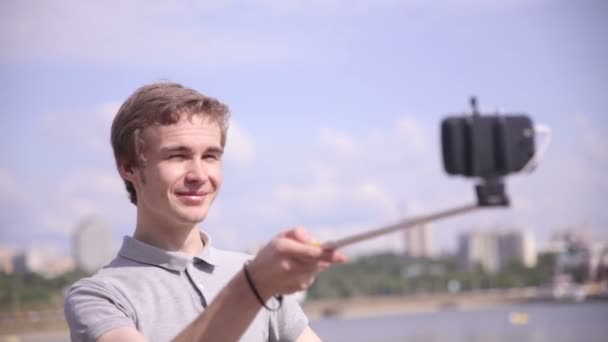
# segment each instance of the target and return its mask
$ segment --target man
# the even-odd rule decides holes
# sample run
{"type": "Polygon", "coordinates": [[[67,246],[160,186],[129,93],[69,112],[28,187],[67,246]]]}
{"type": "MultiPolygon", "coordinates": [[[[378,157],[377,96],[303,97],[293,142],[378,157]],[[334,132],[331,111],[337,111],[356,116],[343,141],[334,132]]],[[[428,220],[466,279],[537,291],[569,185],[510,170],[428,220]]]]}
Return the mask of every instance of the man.
{"type": "Polygon", "coordinates": [[[83,279],[74,284],[66,296],[65,310],[73,341],[165,341],[173,339],[181,341],[291,341],[317,341],[318,337],[308,326],[308,320],[296,302],[280,295],[306,289],[319,271],[345,260],[342,254],[320,249],[302,227],[280,233],[249,262],[246,254],[220,250],[213,247],[210,238],[197,227],[205,218],[222,184],[222,155],[226,140],[229,114],[227,107],[218,101],[175,83],[156,83],[142,87],[129,97],[118,111],[112,126],[111,139],[118,171],[125,183],[131,202],[137,207],[137,220],[133,237],[125,237],[117,257],[107,266],[90,278],[83,279]]]}

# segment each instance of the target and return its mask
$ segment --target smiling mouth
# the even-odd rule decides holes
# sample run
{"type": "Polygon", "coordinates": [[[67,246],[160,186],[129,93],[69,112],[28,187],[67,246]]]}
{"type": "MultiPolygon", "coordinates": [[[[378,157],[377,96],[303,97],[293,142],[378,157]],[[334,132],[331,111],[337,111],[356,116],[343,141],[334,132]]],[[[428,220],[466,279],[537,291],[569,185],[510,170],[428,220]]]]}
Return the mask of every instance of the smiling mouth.
{"type": "Polygon", "coordinates": [[[194,193],[190,192],[177,192],[176,194],[179,196],[197,197],[203,197],[207,195],[208,195],[208,193],[202,192],[198,192],[194,193]]]}
{"type": "Polygon", "coordinates": [[[204,200],[209,194],[210,193],[202,192],[177,192],[176,195],[183,203],[190,205],[197,205],[202,204],[204,200]]]}

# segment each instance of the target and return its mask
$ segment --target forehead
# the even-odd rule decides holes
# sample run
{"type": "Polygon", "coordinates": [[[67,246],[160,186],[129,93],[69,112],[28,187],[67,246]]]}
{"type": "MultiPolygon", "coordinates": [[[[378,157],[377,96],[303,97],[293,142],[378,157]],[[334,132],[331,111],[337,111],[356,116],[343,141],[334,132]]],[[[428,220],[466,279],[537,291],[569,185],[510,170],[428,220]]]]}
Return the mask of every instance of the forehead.
{"type": "Polygon", "coordinates": [[[172,145],[176,144],[192,146],[201,145],[207,146],[212,145],[220,146],[221,142],[221,131],[219,123],[213,119],[203,115],[195,115],[191,116],[183,116],[176,123],[168,125],[154,125],[143,129],[141,137],[147,145],[163,147],[168,145],[172,145]]]}

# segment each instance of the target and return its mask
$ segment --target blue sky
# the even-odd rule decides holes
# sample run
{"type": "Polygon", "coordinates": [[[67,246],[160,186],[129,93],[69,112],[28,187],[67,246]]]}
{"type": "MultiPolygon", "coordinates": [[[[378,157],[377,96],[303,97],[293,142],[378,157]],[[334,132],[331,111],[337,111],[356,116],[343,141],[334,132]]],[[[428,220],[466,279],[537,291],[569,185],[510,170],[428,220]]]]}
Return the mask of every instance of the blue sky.
{"type": "MultiPolygon", "coordinates": [[[[606,122],[608,79],[608,5],[603,1],[492,1],[470,0],[428,1],[251,1],[244,5],[236,1],[194,1],[167,3],[159,1],[120,1],[90,2],[62,0],[58,1],[4,1],[0,6],[0,109],[2,121],[0,172],[0,245],[16,248],[44,245],[67,251],[70,234],[81,219],[94,214],[114,227],[117,240],[133,230],[134,208],[129,204],[113,165],[108,128],[119,104],[141,84],[166,79],[179,82],[225,101],[231,108],[233,119],[228,142],[223,190],[203,227],[220,246],[249,250],[282,229],[301,223],[322,240],[337,237],[413,215],[473,201],[472,182],[443,175],[439,147],[439,122],[446,114],[468,110],[468,96],[477,94],[482,109],[524,112],[553,129],[554,140],[539,169],[531,175],[512,177],[507,185],[515,206],[508,210],[495,210],[434,224],[433,232],[438,249],[452,248],[459,232],[475,229],[522,227],[533,230],[542,243],[553,230],[583,226],[596,236],[606,238],[608,215],[604,204],[608,190],[608,126],[606,122]]],[[[360,251],[402,247],[399,236],[395,235],[357,246],[360,251]]]]}

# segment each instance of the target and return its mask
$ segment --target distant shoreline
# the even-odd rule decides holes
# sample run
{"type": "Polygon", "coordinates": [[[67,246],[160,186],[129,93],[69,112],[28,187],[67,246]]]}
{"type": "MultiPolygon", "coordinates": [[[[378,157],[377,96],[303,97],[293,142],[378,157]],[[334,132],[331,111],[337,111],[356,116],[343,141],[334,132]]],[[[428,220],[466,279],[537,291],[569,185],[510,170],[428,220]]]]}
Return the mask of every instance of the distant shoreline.
{"type": "Polygon", "coordinates": [[[521,303],[546,302],[572,302],[572,300],[566,300],[558,301],[543,297],[539,288],[523,288],[519,289],[498,289],[458,293],[423,294],[399,296],[359,297],[344,299],[309,300],[301,305],[311,320],[333,317],[342,318],[360,318],[395,314],[422,313],[430,313],[448,310],[474,310],[503,305],[521,303]]]}

